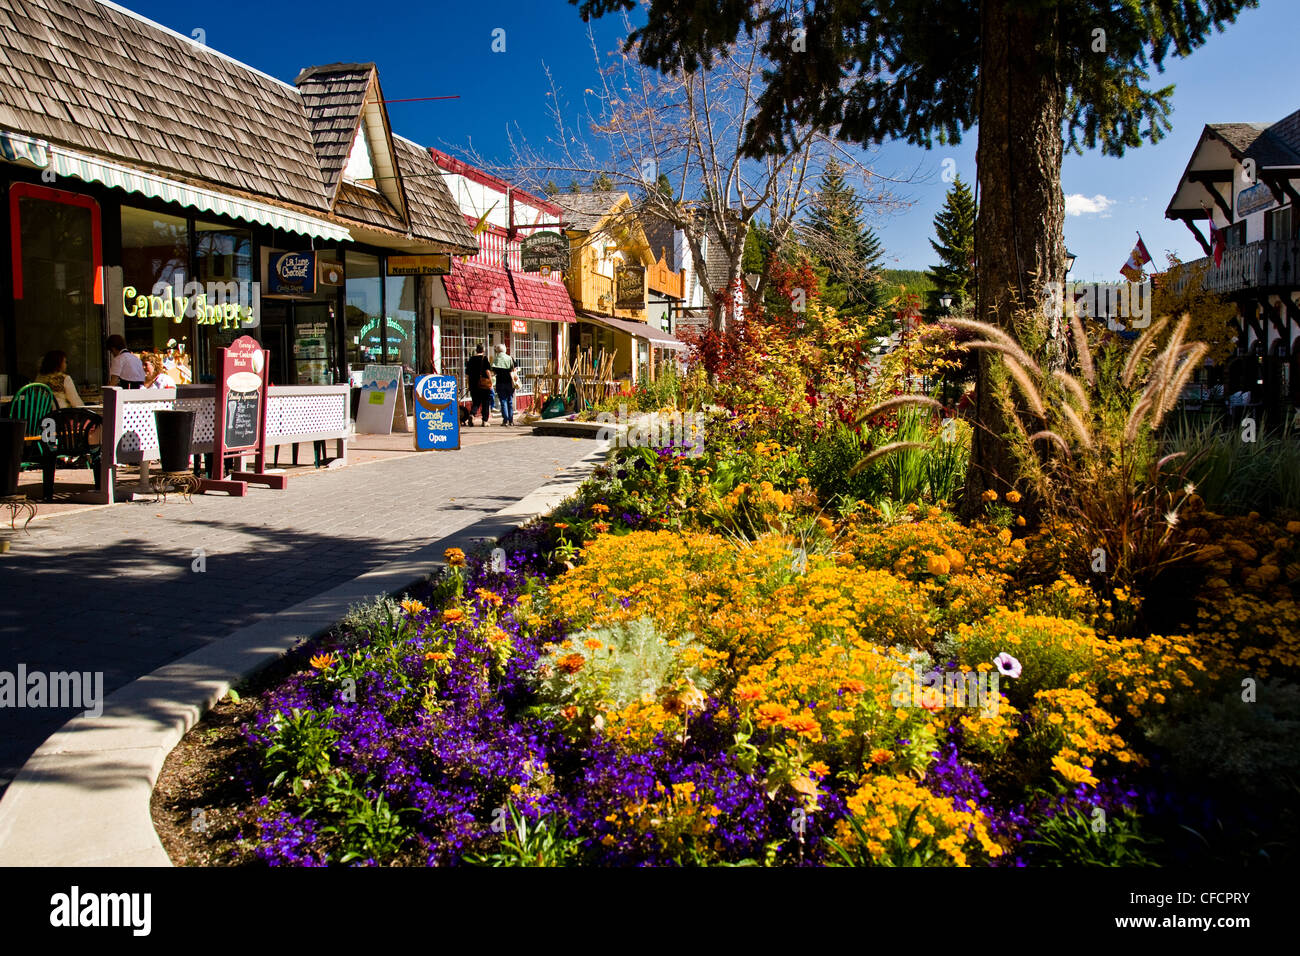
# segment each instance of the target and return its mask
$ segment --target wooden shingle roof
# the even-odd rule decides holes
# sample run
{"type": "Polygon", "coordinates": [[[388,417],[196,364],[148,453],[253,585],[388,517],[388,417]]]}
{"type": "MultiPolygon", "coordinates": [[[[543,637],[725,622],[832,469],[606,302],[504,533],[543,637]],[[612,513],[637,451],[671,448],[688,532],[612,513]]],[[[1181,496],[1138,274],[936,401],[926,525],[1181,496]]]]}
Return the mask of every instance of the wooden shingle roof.
{"type": "Polygon", "coordinates": [[[118,7],[91,0],[0,0],[0,126],[139,168],[156,170],[186,181],[211,184],[313,210],[328,209],[328,201],[301,97],[292,87],[118,7]]]}
{"type": "MultiPolygon", "coordinates": [[[[392,135],[393,168],[377,193],[341,179],[371,91],[371,144],[376,148],[390,136],[374,64],[336,64],[304,70],[293,87],[117,6],[98,0],[0,0],[0,128],[181,181],[335,217],[424,242],[441,243],[468,254],[478,245],[426,150],[392,135]],[[407,205],[409,223],[394,205],[407,205]]],[[[378,168],[389,158],[376,156],[378,168]]]]}
{"type": "Polygon", "coordinates": [[[558,193],[550,200],[565,210],[565,220],[572,224],[571,228],[586,231],[593,231],[616,205],[629,198],[625,191],[600,191],[588,193],[558,193]]]}
{"type": "Polygon", "coordinates": [[[393,135],[393,143],[402,175],[402,184],[406,199],[412,233],[419,238],[461,246],[465,253],[471,254],[478,251],[478,242],[466,222],[456,201],[447,186],[441,171],[428,151],[423,147],[398,135],[393,135]]]}
{"type": "Polygon", "coordinates": [[[327,194],[333,196],[341,175],[347,163],[360,120],[362,107],[376,67],[371,63],[361,64],[332,64],[303,70],[294,81],[306,108],[317,158],[327,194]]]}

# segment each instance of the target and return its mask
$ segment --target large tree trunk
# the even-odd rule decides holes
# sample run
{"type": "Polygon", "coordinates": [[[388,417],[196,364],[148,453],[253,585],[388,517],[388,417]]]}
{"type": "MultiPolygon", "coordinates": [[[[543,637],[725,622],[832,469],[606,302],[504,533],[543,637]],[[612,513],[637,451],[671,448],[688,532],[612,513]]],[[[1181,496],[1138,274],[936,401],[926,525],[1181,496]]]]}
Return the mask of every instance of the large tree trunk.
{"type": "MultiPolygon", "coordinates": [[[[1063,146],[1061,130],[1065,97],[1057,60],[1060,24],[1050,5],[1037,14],[1021,12],[1011,0],[986,0],[983,9],[977,166],[980,193],[975,242],[977,284],[975,317],[1013,332],[1017,313],[1029,319],[1047,342],[1035,357],[1047,368],[1061,367],[1064,353],[1059,320],[1050,320],[1043,311],[1044,284],[1064,279],[1063,233],[1064,205],[1060,181],[1063,146]]],[[[992,388],[990,375],[999,358],[985,351],[979,355],[973,445],[962,510],[971,515],[980,507],[980,496],[988,488],[1003,492],[1014,486],[1017,470],[1006,438],[1011,428],[992,388]]]]}

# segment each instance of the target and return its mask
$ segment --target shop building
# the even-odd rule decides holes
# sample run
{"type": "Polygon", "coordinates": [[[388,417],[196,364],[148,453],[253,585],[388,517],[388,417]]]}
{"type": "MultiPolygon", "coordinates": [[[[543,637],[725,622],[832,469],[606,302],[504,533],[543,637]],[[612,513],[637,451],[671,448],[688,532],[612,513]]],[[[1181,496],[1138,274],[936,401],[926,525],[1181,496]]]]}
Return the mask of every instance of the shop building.
{"type": "Polygon", "coordinates": [[[426,150],[392,132],[374,64],[337,64],[304,71],[289,85],[118,6],[90,0],[0,0],[7,27],[0,35],[0,188],[3,192],[0,262],[0,369],[8,393],[32,378],[45,351],[64,350],[76,385],[93,390],[107,379],[106,336],[121,333],[133,349],[165,352],[193,382],[211,381],[217,349],[242,334],[251,334],[270,350],[274,384],[322,384],[355,380],[366,362],[401,364],[413,372],[433,369],[434,278],[392,263],[474,252],[478,246],[426,150]]]}
{"type": "Polygon", "coordinates": [[[659,369],[685,352],[685,345],[661,325],[661,318],[682,301],[685,284],[683,272],[673,270],[653,255],[641,218],[625,191],[556,194],[553,201],[563,208],[571,249],[567,286],[579,319],[570,346],[570,359],[584,352],[594,357],[602,351],[614,355],[614,377],[629,385],[635,385],[643,375],[653,381],[659,369]]]}
{"type": "Polygon", "coordinates": [[[1221,386],[1225,393],[1250,392],[1254,403],[1273,419],[1300,405],[1300,212],[1300,110],[1272,124],[1248,123],[1207,124],[1166,210],[1166,218],[1183,221],[1206,255],[1169,272],[1161,280],[1183,285],[1199,275],[1204,286],[1238,305],[1236,356],[1223,368],[1198,371],[1198,380],[1221,386]],[[1217,251],[1210,235],[1220,239],[1217,251]]]}
{"type": "Polygon", "coordinates": [[[469,398],[469,384],[465,379],[465,363],[481,343],[490,354],[497,344],[504,344],[520,366],[521,390],[516,401],[517,411],[531,408],[538,384],[551,362],[568,350],[568,331],[577,320],[560,268],[534,271],[534,263],[525,260],[524,248],[551,235],[558,238],[562,208],[436,149],[428,150],[433,163],[443,174],[443,182],[457,203],[465,224],[477,238],[477,250],[471,255],[457,257],[435,293],[433,316],[436,367],[444,374],[457,376],[463,398],[469,398]]]}

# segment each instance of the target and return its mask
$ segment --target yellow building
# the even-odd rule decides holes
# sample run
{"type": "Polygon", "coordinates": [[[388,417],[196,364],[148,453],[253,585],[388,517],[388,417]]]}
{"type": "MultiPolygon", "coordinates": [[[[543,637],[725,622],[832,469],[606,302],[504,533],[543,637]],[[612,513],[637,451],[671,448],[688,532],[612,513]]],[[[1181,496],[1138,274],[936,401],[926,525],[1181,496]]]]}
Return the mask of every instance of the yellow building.
{"type": "Polygon", "coordinates": [[[633,386],[644,374],[653,380],[664,363],[685,350],[681,342],[670,334],[646,322],[650,303],[681,298],[684,281],[682,272],[674,272],[654,256],[629,195],[621,191],[587,193],[559,193],[551,199],[564,209],[565,231],[570,240],[570,265],[566,282],[579,321],[570,341],[570,360],[587,350],[594,359],[601,351],[614,354],[614,377],[633,386]]]}

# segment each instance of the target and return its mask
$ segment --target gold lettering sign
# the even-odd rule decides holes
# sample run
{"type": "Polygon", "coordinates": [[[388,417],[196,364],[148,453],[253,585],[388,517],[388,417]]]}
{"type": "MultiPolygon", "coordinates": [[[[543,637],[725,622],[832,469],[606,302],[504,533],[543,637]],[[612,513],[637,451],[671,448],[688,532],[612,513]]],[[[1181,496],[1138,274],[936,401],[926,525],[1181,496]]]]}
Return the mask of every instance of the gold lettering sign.
{"type": "Polygon", "coordinates": [[[451,273],[451,258],[449,254],[431,254],[429,255],[391,256],[387,257],[387,275],[394,276],[447,275],[451,273]]]}

